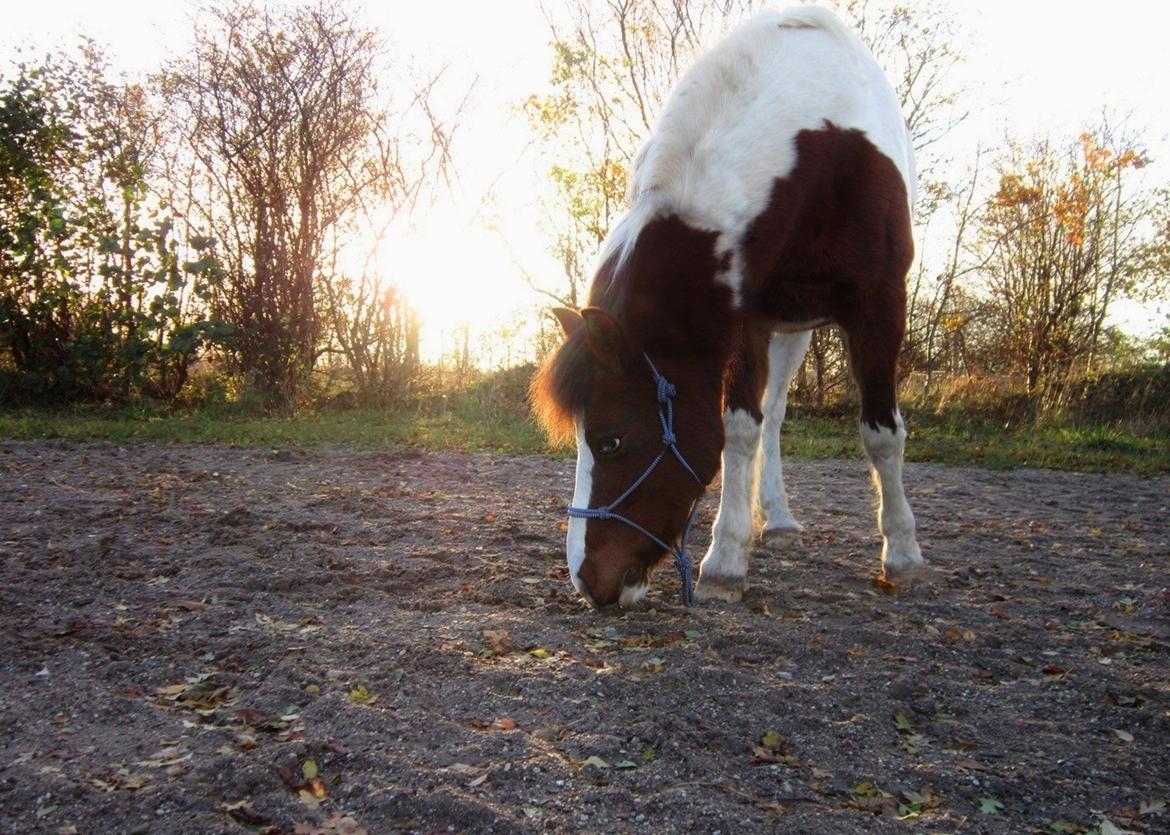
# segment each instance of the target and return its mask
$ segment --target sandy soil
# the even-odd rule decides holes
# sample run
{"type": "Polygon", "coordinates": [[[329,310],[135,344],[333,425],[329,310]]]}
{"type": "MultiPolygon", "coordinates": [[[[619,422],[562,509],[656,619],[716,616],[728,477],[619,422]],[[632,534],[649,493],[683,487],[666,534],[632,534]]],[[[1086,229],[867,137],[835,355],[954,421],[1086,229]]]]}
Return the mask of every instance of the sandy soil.
{"type": "MultiPolygon", "coordinates": [[[[1170,479],[908,466],[907,481],[933,578],[917,588],[889,594],[874,585],[878,547],[869,483],[862,462],[793,462],[788,467],[794,511],[808,528],[801,539],[758,547],[744,603],[683,610],[673,572],[660,571],[644,608],[630,612],[590,612],[572,594],[562,556],[563,512],[572,484],[570,461],[398,450],[298,452],[202,447],[0,443],[0,831],[17,833],[304,833],[621,831],[850,833],[855,832],[1170,832],[1170,479]]],[[[709,497],[701,508],[700,555],[715,506],[709,497]]]]}

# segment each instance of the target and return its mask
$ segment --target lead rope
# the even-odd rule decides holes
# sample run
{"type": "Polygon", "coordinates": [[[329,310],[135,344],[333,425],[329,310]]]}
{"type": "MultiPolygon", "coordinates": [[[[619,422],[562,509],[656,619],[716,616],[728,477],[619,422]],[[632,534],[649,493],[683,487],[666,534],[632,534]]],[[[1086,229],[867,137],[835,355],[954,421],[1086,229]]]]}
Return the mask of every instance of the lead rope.
{"type": "Polygon", "coordinates": [[[699,500],[692,503],[678,548],[672,547],[642,526],[625,516],[615,512],[615,508],[633,493],[651,474],[669,451],[675,457],[702,488],[703,483],[678,448],[673,422],[673,399],[677,394],[677,388],[666,379],[656,368],[646,353],[642,354],[651,370],[656,387],[658,406],[658,416],[662,429],[663,448],[639,477],[613,502],[598,508],[581,508],[569,506],[567,512],[570,518],[613,520],[621,522],[641,533],[671,555],[681,580],[683,602],[686,607],[693,607],[693,563],[686,551],[687,541],[699,500]]]}

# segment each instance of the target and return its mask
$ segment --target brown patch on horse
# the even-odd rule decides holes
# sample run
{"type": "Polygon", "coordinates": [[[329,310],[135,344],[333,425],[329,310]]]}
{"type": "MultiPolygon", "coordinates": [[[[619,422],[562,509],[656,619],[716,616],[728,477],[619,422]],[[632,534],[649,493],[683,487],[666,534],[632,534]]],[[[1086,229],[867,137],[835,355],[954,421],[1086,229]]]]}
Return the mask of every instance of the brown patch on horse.
{"type": "Polygon", "coordinates": [[[860,130],[844,130],[828,122],[822,130],[803,130],[796,135],[797,164],[786,177],[775,179],[770,204],[752,223],[743,241],[744,284],[741,290],[746,314],[773,324],[833,321],[844,330],[862,397],[862,419],[870,425],[894,428],[893,374],[904,334],[906,309],[905,278],[914,256],[910,211],[905,181],[894,162],[878,150],[860,130]]]}
{"type": "MultiPolygon", "coordinates": [[[[715,256],[716,233],[693,228],[673,214],[652,219],[640,232],[628,258],[619,267],[616,255],[605,260],[590,287],[589,307],[583,311],[588,322],[591,308],[608,314],[619,324],[624,335],[620,363],[598,362],[598,350],[591,350],[588,327],[576,329],[543,364],[530,385],[530,398],[537,420],[554,444],[570,444],[575,436],[575,420],[589,402],[596,378],[615,380],[626,374],[634,375],[652,390],[649,370],[641,356],[644,351],[657,361],[672,356],[703,364],[698,375],[689,367],[682,378],[671,381],[719,397],[718,382],[731,347],[725,331],[730,325],[730,289],[710,279],[726,260],[715,256]],[[714,373],[715,388],[708,382],[714,373]]],[[[606,337],[603,326],[595,329],[593,349],[604,348],[606,337]]],[[[647,420],[657,426],[653,411],[647,420]]]]}
{"type": "Polygon", "coordinates": [[[724,408],[730,410],[745,410],[758,422],[763,421],[762,400],[768,374],[768,347],[772,331],[772,327],[758,319],[750,320],[741,320],[734,337],[734,348],[724,376],[724,408]]]}

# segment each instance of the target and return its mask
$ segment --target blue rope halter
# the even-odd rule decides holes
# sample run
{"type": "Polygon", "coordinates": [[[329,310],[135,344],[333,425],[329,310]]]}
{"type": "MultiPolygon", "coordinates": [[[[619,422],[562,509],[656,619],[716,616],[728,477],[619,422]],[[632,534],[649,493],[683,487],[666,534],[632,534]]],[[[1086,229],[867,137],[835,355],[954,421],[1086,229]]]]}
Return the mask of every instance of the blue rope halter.
{"type": "Polygon", "coordinates": [[[633,493],[651,474],[669,451],[675,457],[702,488],[703,483],[677,447],[673,423],[673,399],[677,394],[677,388],[660,374],[649,357],[644,353],[644,357],[649,366],[656,386],[658,406],[658,417],[661,425],[663,448],[643,472],[617,499],[602,507],[592,508],[568,507],[567,511],[570,518],[616,520],[638,531],[672,556],[681,579],[683,604],[690,608],[693,604],[693,564],[685,550],[698,500],[692,503],[678,548],[674,548],[633,520],[616,512],[615,508],[633,493]]]}

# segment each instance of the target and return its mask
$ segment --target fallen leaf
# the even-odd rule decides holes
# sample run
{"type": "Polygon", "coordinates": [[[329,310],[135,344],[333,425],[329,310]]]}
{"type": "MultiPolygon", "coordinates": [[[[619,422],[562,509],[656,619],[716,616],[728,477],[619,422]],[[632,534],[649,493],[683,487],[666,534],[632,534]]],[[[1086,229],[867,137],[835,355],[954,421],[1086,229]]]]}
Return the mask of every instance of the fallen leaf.
{"type": "Polygon", "coordinates": [[[482,634],[485,642],[490,649],[497,654],[503,655],[510,651],[512,644],[512,640],[508,631],[504,630],[483,630],[482,634]]]}
{"type": "Polygon", "coordinates": [[[268,819],[254,809],[249,801],[243,800],[235,802],[222,804],[222,808],[230,818],[246,826],[263,826],[268,823],[268,819]]]}
{"type": "Polygon", "coordinates": [[[327,789],[323,782],[318,778],[314,778],[307,781],[296,788],[296,792],[299,798],[308,805],[313,808],[317,808],[319,801],[327,797],[328,793],[327,789]]]}
{"type": "Polygon", "coordinates": [[[377,702],[379,697],[375,694],[371,693],[364,685],[360,685],[350,690],[349,696],[350,700],[357,704],[372,705],[377,702]]]}
{"type": "Polygon", "coordinates": [[[590,765],[602,769],[608,769],[611,767],[609,763],[597,755],[593,755],[585,759],[583,765],[590,765]]]}
{"type": "Polygon", "coordinates": [[[477,787],[483,784],[487,780],[488,776],[486,773],[475,778],[468,782],[467,786],[471,788],[477,787]]]}
{"type": "Polygon", "coordinates": [[[529,650],[529,654],[539,659],[547,659],[551,657],[551,653],[547,649],[541,648],[537,648],[529,650]]]}
{"type": "Polygon", "coordinates": [[[648,671],[653,674],[657,674],[662,673],[665,669],[666,663],[664,659],[657,657],[653,657],[641,663],[640,668],[648,671]]]}
{"type": "Polygon", "coordinates": [[[517,728],[517,723],[511,718],[506,716],[502,716],[493,721],[490,726],[491,728],[499,730],[513,730],[517,728]]]}
{"type": "Polygon", "coordinates": [[[1138,812],[1139,816],[1161,815],[1166,809],[1166,801],[1154,800],[1152,801],[1144,801],[1140,802],[1138,812]]]}
{"type": "Polygon", "coordinates": [[[770,730],[764,733],[761,738],[760,743],[764,748],[771,750],[775,750],[780,748],[782,744],[782,740],[779,734],[774,731],[770,730]]]}
{"type": "Polygon", "coordinates": [[[305,780],[311,780],[318,776],[318,766],[314,759],[307,759],[302,766],[302,773],[305,780]]]}
{"type": "Polygon", "coordinates": [[[637,767],[636,763],[629,760],[619,760],[614,764],[614,768],[619,769],[633,769],[637,767]]]}
{"type": "Polygon", "coordinates": [[[1135,738],[1130,732],[1122,729],[1114,729],[1113,732],[1116,737],[1122,741],[1128,743],[1132,743],[1135,738]]]}
{"type": "Polygon", "coordinates": [[[1003,808],[1003,804],[999,801],[993,798],[987,797],[979,798],[979,807],[981,814],[995,814],[1000,812],[1003,808]]]}
{"type": "Polygon", "coordinates": [[[1141,835],[1137,831],[1126,829],[1119,827],[1106,818],[1102,818],[1099,827],[1100,835],[1141,835]]]}

